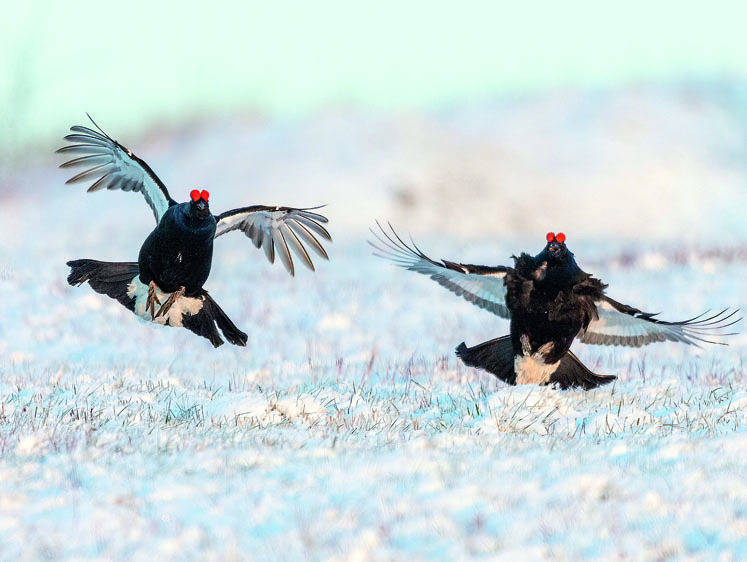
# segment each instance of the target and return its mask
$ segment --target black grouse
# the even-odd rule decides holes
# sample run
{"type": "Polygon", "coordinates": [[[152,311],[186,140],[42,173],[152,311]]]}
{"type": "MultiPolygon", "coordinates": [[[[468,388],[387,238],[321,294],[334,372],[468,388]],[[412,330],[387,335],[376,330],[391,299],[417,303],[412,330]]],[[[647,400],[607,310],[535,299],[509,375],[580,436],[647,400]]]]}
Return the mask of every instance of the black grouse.
{"type": "Polygon", "coordinates": [[[76,286],[88,282],[95,291],[112,297],[141,318],[161,325],[180,326],[208,339],[216,348],[224,343],[215,325],[231,344],[242,346],[247,344],[247,335],[237,328],[204,288],[211,269],[214,239],[233,230],[242,230],[258,248],[262,248],[271,264],[277,255],[290,274],[295,275],[291,249],[308,268],[315,270],[305,244],[326,260],[327,254],[316,236],[331,241],[330,235],[323,225],[328,219],[310,209],[259,205],[239,208],[215,216],[210,211],[208,191],[191,190],[189,202],[177,203],[150,167],[127,148],[111,138],[91,119],[98,131],[82,126],[73,126],[65,139],[73,143],[57,150],[77,156],[60,167],[85,166],[85,170],[70,178],[66,184],[94,180],[88,192],[104,189],[140,192],[152,210],[157,224],[141,246],[137,262],[105,262],[88,259],[74,260],[67,263],[71,270],[67,283],[76,286]]]}
{"type": "Polygon", "coordinates": [[[510,321],[510,334],[469,348],[462,342],[455,351],[466,365],[486,370],[509,384],[527,384],[556,385],[563,389],[574,387],[589,389],[614,381],[615,376],[595,374],[582,364],[569,348],[576,338],[587,344],[617,345],[637,347],[666,340],[694,344],[701,342],[713,343],[710,338],[724,334],[721,330],[741,320],[732,318],[738,311],[725,310],[708,317],[704,314],[685,321],[669,322],[656,319],[655,315],[618,302],[605,295],[606,284],[580,269],[566,243],[564,233],[547,233],[547,245],[536,257],[523,253],[514,259],[514,267],[492,267],[431,260],[415,244],[407,245],[390,226],[391,234],[379,225],[381,235],[371,230],[379,243],[370,242],[379,256],[391,259],[395,264],[428,276],[446,288],[476,305],[510,321]]]}

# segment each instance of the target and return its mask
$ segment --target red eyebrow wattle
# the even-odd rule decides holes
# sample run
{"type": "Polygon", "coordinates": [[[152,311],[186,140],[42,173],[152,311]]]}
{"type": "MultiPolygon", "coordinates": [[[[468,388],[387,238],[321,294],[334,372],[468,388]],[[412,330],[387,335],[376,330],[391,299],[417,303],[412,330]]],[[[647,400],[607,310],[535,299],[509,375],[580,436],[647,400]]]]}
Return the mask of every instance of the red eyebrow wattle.
{"type": "Polygon", "coordinates": [[[200,197],[200,193],[199,191],[195,189],[190,192],[190,198],[194,201],[196,202],[200,197]]]}

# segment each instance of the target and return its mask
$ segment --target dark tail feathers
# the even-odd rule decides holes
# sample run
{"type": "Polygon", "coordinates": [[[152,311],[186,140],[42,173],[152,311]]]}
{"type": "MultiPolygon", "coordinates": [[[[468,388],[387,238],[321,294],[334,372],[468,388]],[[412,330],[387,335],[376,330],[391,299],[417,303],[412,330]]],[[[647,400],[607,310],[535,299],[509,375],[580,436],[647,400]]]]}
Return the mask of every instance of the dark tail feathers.
{"type": "MultiPolygon", "coordinates": [[[[466,365],[485,370],[495,375],[505,382],[512,385],[516,385],[516,374],[514,368],[514,361],[515,355],[510,336],[503,336],[468,348],[463,341],[456,349],[456,354],[466,365]]],[[[609,383],[616,379],[616,376],[595,374],[582,364],[572,352],[568,351],[561,360],[557,369],[551,376],[548,384],[555,384],[563,390],[574,387],[580,387],[587,390],[609,383]]]]}
{"type": "Polygon", "coordinates": [[[564,390],[573,387],[580,387],[587,390],[603,385],[607,384],[615,380],[617,376],[609,375],[602,375],[594,373],[581,363],[581,361],[569,350],[561,360],[559,367],[551,376],[548,384],[555,384],[564,390]]]}
{"type": "MultiPolygon", "coordinates": [[[[115,299],[131,311],[135,310],[135,300],[127,295],[127,287],[139,273],[138,262],[105,262],[87,259],[66,262],[72,270],[67,279],[69,285],[78,286],[86,282],[97,292],[115,299]]],[[[221,330],[228,341],[234,345],[246,346],[248,335],[239,330],[207,292],[203,290],[203,306],[195,315],[183,315],[182,325],[197,335],[207,338],[216,348],[224,343],[217,328],[221,330]]]]}
{"type": "Polygon", "coordinates": [[[512,385],[516,385],[516,374],[514,370],[514,353],[510,336],[504,336],[477,345],[473,347],[467,347],[463,341],[456,349],[456,354],[466,365],[485,370],[495,375],[505,382],[512,385]]]}
{"type": "Polygon", "coordinates": [[[139,273],[138,262],[105,262],[87,259],[68,261],[67,265],[72,269],[67,279],[68,283],[73,286],[78,286],[86,282],[97,292],[115,299],[128,309],[134,312],[135,300],[127,295],[127,287],[139,273]]]}
{"type": "Polygon", "coordinates": [[[203,305],[199,312],[193,315],[185,315],[182,319],[182,325],[189,330],[198,335],[207,338],[217,348],[225,343],[217,331],[216,325],[231,344],[239,346],[246,346],[248,338],[247,334],[243,332],[235,325],[221,308],[205,290],[202,295],[203,299],[203,305]]]}

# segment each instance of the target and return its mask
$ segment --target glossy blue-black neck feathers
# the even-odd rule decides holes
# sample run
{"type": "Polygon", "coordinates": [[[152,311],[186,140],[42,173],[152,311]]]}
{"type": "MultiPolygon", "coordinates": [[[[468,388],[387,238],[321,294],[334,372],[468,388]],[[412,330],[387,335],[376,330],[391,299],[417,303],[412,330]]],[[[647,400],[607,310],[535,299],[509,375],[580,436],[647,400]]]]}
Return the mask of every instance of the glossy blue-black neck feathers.
{"type": "Polygon", "coordinates": [[[574,255],[564,244],[555,245],[555,250],[551,252],[551,244],[549,243],[542,251],[532,258],[538,268],[544,263],[548,264],[542,278],[535,281],[536,285],[544,288],[561,290],[576,284],[589,276],[577,265],[574,255]]]}

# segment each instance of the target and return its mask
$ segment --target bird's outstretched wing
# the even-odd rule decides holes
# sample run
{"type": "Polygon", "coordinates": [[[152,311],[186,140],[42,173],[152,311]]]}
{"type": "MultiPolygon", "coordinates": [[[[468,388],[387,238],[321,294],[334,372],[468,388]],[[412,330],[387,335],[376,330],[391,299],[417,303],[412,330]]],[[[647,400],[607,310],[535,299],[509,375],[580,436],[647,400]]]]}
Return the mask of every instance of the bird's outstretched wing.
{"type": "Polygon", "coordinates": [[[73,143],[56,150],[60,153],[70,153],[74,158],[60,165],[61,168],[76,167],[85,167],[86,169],[67,180],[66,184],[95,180],[89,188],[88,193],[102,189],[142,192],[158,223],[168,208],[176,203],[170,196],[165,186],[145,161],[134,155],[130,150],[108,136],[89,116],[98,131],[82,126],[71,126],[72,133],[63,138],[73,143]]]}
{"type": "Polygon", "coordinates": [[[725,309],[716,314],[710,315],[706,312],[698,316],[680,322],[668,322],[655,318],[656,314],[642,312],[638,309],[618,302],[604,295],[596,304],[598,318],[592,320],[587,328],[579,333],[579,340],[584,343],[591,344],[639,347],[655,342],[671,341],[680,342],[698,346],[699,342],[708,343],[723,344],[723,342],[713,341],[713,338],[734,335],[733,333],[723,333],[725,329],[739,322],[741,318],[734,318],[740,309],[732,311],[725,309]]]}
{"type": "Polygon", "coordinates": [[[493,267],[457,263],[444,260],[438,262],[425,255],[413,242],[411,247],[401,239],[390,224],[391,235],[377,222],[381,234],[371,230],[378,243],[368,242],[377,251],[374,255],[385,258],[406,269],[427,275],[444,287],[474,304],[504,318],[509,318],[509,312],[505,304],[506,291],[504,280],[509,268],[503,266],[493,267]]]}
{"type": "Polygon", "coordinates": [[[274,263],[276,253],[286,270],[293,276],[295,271],[290,249],[294,252],[309,269],[315,269],[304,243],[325,259],[329,259],[327,254],[317,236],[331,242],[331,236],[322,224],[329,222],[326,217],[312,211],[321,207],[299,209],[297,208],[258,205],[227,211],[217,216],[216,238],[221,235],[233,230],[241,230],[249,237],[257,248],[262,248],[270,263],[274,263]]]}

